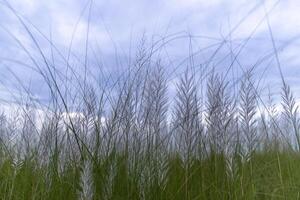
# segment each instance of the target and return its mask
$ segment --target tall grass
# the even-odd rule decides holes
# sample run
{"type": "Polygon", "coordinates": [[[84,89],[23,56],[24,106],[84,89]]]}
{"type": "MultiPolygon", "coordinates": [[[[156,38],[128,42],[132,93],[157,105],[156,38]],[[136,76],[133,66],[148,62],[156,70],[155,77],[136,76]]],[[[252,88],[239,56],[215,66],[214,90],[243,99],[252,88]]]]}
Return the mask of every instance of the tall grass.
{"type": "Polygon", "coordinates": [[[283,78],[281,101],[274,103],[271,93],[265,103],[260,94],[260,86],[254,73],[255,67],[245,71],[238,77],[238,81],[232,80],[226,74],[209,65],[216,53],[200,71],[196,69],[192,53],[188,58],[191,62],[185,67],[181,66],[183,73],[178,75],[176,84],[172,84],[171,78],[174,73],[170,71],[164,59],[156,54],[162,49],[154,44],[148,48],[142,45],[138,51],[135,60],[127,63],[126,72],[114,76],[102,72],[96,80],[93,68],[89,68],[87,46],[83,63],[84,74],[76,71],[76,67],[69,62],[70,51],[67,59],[49,40],[51,48],[66,65],[66,74],[56,67],[53,58],[48,58],[25,21],[14,12],[24,27],[38,52],[37,58],[15,37],[13,37],[32,62],[36,71],[43,79],[50,94],[50,99],[47,106],[33,99],[29,89],[18,79],[18,83],[24,91],[27,101],[18,100],[19,110],[10,116],[4,112],[0,116],[0,199],[78,199],[82,200],[103,199],[121,200],[148,199],[188,199],[192,200],[201,199],[300,199],[299,121],[296,100],[287,82],[283,78]],[[235,93],[232,88],[238,88],[239,93],[235,93]],[[282,110],[277,109],[281,102],[282,110]]]}
{"type": "Polygon", "coordinates": [[[258,102],[256,94],[257,89],[250,71],[244,73],[240,86],[240,95],[234,97],[229,89],[231,81],[226,81],[221,75],[213,72],[207,80],[207,90],[205,96],[199,96],[199,86],[192,68],[188,68],[180,78],[176,86],[176,94],[174,100],[168,98],[168,84],[165,72],[159,61],[142,66],[138,62],[120,83],[116,94],[108,96],[105,89],[99,94],[93,86],[87,86],[73,114],[63,106],[56,104],[57,110],[53,111],[48,110],[44,111],[45,116],[40,126],[32,106],[24,106],[19,125],[13,126],[6,118],[4,112],[1,116],[1,167],[0,171],[1,187],[0,195],[2,199],[162,199],[293,199],[299,198],[300,175],[297,171],[300,164],[297,142],[293,143],[293,138],[297,139],[298,129],[297,110],[294,99],[288,86],[283,86],[282,102],[283,106],[282,115],[291,128],[286,129],[283,123],[274,120],[274,115],[279,116],[270,99],[272,114],[258,115],[258,102]],[[294,137],[290,137],[289,146],[285,145],[277,128],[294,132],[294,137]],[[259,125],[259,121],[263,122],[263,129],[259,125]],[[205,97],[205,102],[199,99],[205,97]]]}

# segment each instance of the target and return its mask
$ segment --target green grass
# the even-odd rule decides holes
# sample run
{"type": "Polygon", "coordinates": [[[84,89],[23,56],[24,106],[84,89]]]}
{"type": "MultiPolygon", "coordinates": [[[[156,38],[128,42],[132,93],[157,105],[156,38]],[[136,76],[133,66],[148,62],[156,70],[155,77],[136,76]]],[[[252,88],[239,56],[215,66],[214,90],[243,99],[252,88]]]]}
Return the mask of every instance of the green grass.
{"type": "MultiPolygon", "coordinates": [[[[168,69],[170,61],[160,57],[161,47],[152,46],[147,48],[142,45],[136,52],[136,59],[121,65],[128,66],[124,71],[103,73],[102,66],[93,65],[88,59],[88,47],[86,43],[84,62],[70,51],[67,58],[51,43],[52,57],[48,59],[42,48],[23,19],[16,15],[38,51],[37,57],[17,39],[13,37],[33,63],[33,67],[44,81],[46,92],[50,94],[46,104],[35,99],[26,85],[17,76],[15,85],[19,85],[24,91],[19,91],[23,98],[15,99],[20,105],[20,110],[7,117],[5,113],[0,115],[0,199],[7,200],[179,200],[290,200],[300,199],[300,122],[297,103],[292,91],[282,75],[281,101],[274,103],[270,91],[266,102],[264,91],[265,86],[259,85],[265,81],[255,79],[254,73],[258,64],[248,69],[241,67],[238,74],[231,77],[227,73],[218,72],[214,65],[218,50],[204,64],[194,63],[194,55],[190,54],[186,61],[178,64],[178,71],[168,69]],[[55,65],[61,61],[66,64],[65,69],[55,65]],[[44,113],[45,117],[37,116],[37,109],[44,113]],[[96,66],[100,70],[96,75],[94,70],[96,66]],[[276,110],[280,103],[282,111],[276,110]],[[187,65],[183,73],[179,72],[187,65]],[[43,57],[43,62],[38,61],[43,57]]],[[[235,58],[228,69],[235,66],[235,58]]]]}
{"type": "MultiPolygon", "coordinates": [[[[114,155],[113,159],[111,158],[100,163],[94,163],[93,170],[93,177],[95,185],[94,199],[126,199],[130,200],[141,199],[172,199],[176,200],[189,199],[234,199],[238,200],[243,199],[299,199],[300,185],[300,155],[290,152],[275,152],[265,152],[255,153],[249,161],[243,162],[240,158],[236,158],[234,163],[235,167],[232,172],[228,172],[226,158],[221,155],[213,155],[201,161],[196,159],[191,162],[189,169],[185,168],[182,161],[179,156],[173,155],[167,161],[166,174],[161,183],[156,177],[160,176],[157,171],[152,171],[149,177],[144,180],[142,175],[147,171],[147,164],[144,160],[139,163],[140,167],[134,171],[128,170],[128,163],[124,155],[114,155]],[[107,170],[107,165],[115,165],[113,177],[108,177],[107,170]],[[109,190],[110,196],[106,196],[109,190]],[[109,178],[111,178],[111,183],[108,182],[109,178]]],[[[2,157],[1,159],[0,178],[0,199],[58,199],[71,200],[76,199],[80,188],[80,166],[73,165],[72,163],[67,163],[63,171],[59,172],[54,168],[55,164],[52,162],[45,166],[41,166],[35,161],[35,157],[27,158],[15,165],[11,159],[2,157]]]]}

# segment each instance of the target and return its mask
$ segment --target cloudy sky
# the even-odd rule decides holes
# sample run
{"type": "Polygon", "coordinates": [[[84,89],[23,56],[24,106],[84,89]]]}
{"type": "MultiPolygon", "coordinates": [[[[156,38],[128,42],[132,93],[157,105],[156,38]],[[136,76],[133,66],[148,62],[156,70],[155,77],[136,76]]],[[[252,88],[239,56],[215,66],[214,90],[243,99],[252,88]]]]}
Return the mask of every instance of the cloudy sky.
{"type": "Polygon", "coordinates": [[[296,93],[296,97],[300,97],[299,79],[300,75],[300,56],[298,56],[300,48],[300,1],[296,0],[199,0],[68,0],[0,0],[0,99],[6,102],[19,95],[20,88],[20,81],[37,99],[48,99],[43,78],[39,75],[31,55],[37,63],[42,63],[42,58],[39,51],[43,52],[59,72],[64,72],[66,67],[64,63],[66,59],[73,64],[78,71],[82,70],[82,63],[87,62],[89,66],[99,66],[101,62],[102,72],[118,74],[125,70],[131,58],[135,56],[135,51],[140,44],[142,38],[146,38],[149,44],[155,44],[170,73],[177,69],[178,73],[172,73],[169,79],[175,79],[180,73],[181,66],[187,65],[186,59],[191,53],[195,53],[195,61],[198,65],[203,67],[218,48],[212,64],[219,70],[227,69],[235,55],[237,59],[233,67],[247,69],[257,64],[256,72],[264,84],[269,85],[276,91],[279,86],[279,75],[274,48],[274,44],[278,52],[278,56],[284,75],[296,93]],[[85,59],[86,48],[88,50],[87,59],[85,59]],[[40,50],[36,47],[35,42],[39,44],[40,50]],[[85,45],[87,37],[89,46],[85,45]]]}

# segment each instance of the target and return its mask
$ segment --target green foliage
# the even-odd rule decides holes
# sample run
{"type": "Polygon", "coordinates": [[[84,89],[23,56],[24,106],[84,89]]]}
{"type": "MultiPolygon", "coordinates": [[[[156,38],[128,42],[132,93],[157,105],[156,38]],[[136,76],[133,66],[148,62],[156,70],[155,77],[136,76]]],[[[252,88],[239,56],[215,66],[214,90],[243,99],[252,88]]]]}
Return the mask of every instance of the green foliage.
{"type": "MultiPolygon", "coordinates": [[[[200,199],[221,199],[225,200],[236,199],[259,199],[263,200],[268,199],[295,199],[299,198],[300,180],[300,157],[297,153],[289,152],[268,151],[255,153],[250,160],[244,161],[237,156],[234,160],[235,164],[234,172],[228,172],[227,159],[224,155],[213,154],[203,160],[193,159],[188,169],[179,155],[174,154],[167,159],[167,171],[164,177],[164,184],[160,184],[156,177],[159,177],[158,171],[151,171],[151,176],[144,180],[145,177],[139,171],[129,170],[130,165],[127,159],[124,155],[116,155],[105,160],[100,163],[95,163],[93,176],[96,186],[94,199],[150,199],[175,199],[173,200],[189,199],[193,200],[200,199]],[[108,174],[108,170],[109,166],[114,166],[112,174],[108,174]]],[[[26,158],[21,162],[17,164],[8,158],[1,158],[0,175],[0,199],[77,199],[79,183],[79,167],[70,162],[66,164],[62,172],[52,170],[54,160],[44,166],[38,166],[33,156],[32,158],[26,158]]],[[[140,164],[146,170],[147,168],[145,160],[140,160],[140,164]]]]}

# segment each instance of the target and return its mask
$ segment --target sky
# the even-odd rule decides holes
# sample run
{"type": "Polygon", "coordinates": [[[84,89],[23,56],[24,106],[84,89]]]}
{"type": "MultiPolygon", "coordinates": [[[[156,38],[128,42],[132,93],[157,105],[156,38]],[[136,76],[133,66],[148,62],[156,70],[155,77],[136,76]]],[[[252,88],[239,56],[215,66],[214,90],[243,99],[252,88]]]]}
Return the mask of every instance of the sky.
{"type": "Polygon", "coordinates": [[[235,55],[237,55],[233,68],[244,70],[258,64],[255,70],[263,85],[270,86],[276,93],[280,87],[280,78],[277,59],[279,60],[283,74],[295,93],[295,97],[300,97],[300,67],[300,59],[298,55],[300,48],[300,0],[294,0],[160,0],[18,0],[0,0],[0,101],[7,102],[11,101],[22,96],[21,90],[29,89],[33,97],[42,101],[47,101],[49,92],[43,79],[30,56],[39,64],[43,63],[43,58],[40,53],[41,50],[59,72],[64,73],[67,69],[65,62],[67,58],[78,72],[83,71],[83,63],[87,63],[90,68],[91,74],[103,73],[120,74],[128,69],[128,63],[136,56],[138,47],[144,39],[150,44],[155,44],[170,75],[170,81],[176,81],[182,70],[189,63],[186,59],[191,53],[195,54],[195,64],[203,67],[219,47],[220,47],[211,64],[218,70],[226,71],[235,55]],[[274,53],[274,45],[278,51],[274,53]],[[39,45],[40,49],[36,47],[35,42],[39,45]]]}

